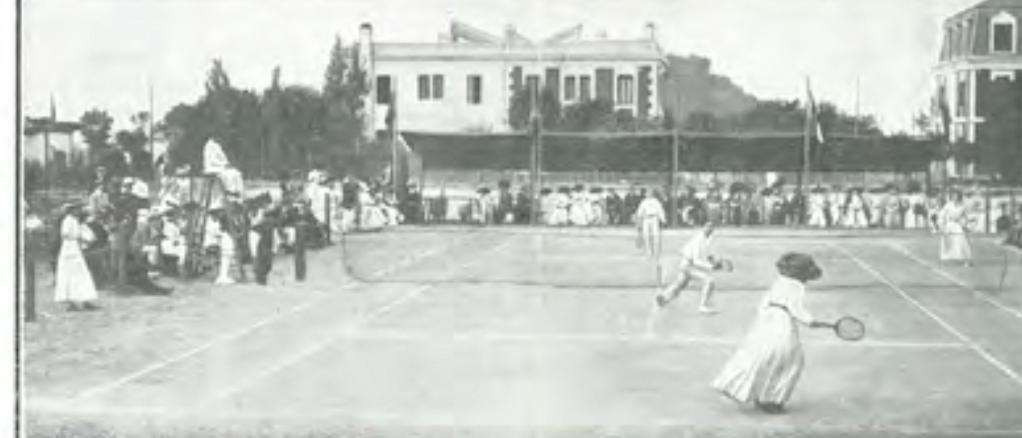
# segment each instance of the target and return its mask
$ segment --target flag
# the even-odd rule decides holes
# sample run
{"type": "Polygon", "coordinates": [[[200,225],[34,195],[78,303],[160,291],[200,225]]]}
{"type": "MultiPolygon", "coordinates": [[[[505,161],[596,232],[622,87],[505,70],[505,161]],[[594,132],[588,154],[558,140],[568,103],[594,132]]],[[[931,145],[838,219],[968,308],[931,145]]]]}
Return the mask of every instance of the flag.
{"type": "Polygon", "coordinates": [[[50,100],[50,121],[52,122],[56,122],[56,109],[54,96],[51,93],[50,100]]]}
{"type": "Polygon", "coordinates": [[[807,77],[806,82],[807,101],[806,108],[807,131],[806,136],[813,135],[817,143],[821,144],[825,143],[822,127],[818,117],[819,115],[818,109],[810,86],[809,80],[807,77]]]}

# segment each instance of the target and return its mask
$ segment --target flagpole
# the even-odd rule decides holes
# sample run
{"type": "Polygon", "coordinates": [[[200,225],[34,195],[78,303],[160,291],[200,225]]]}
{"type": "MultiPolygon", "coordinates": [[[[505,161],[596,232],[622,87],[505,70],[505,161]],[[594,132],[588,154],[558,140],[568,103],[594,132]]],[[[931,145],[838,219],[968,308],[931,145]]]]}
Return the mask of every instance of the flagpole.
{"type": "Polygon", "coordinates": [[[813,105],[810,88],[809,79],[807,76],[806,81],[806,87],[807,99],[805,103],[806,107],[805,120],[805,125],[801,157],[802,163],[798,180],[797,194],[802,195],[804,185],[807,181],[809,170],[809,161],[810,139],[812,126],[811,113],[813,105]]]}
{"type": "Polygon", "coordinates": [[[156,162],[154,142],[154,120],[155,116],[154,111],[154,90],[151,76],[148,81],[149,118],[149,142],[150,164],[152,175],[152,180],[154,183],[159,180],[156,162]]]}
{"type": "Polygon", "coordinates": [[[853,120],[853,136],[858,138],[859,132],[860,106],[860,78],[858,75],[856,78],[856,85],[855,108],[855,116],[853,120]]]}
{"type": "MultiPolygon", "coordinates": [[[[393,191],[396,199],[398,194],[397,175],[397,148],[398,116],[396,110],[392,112],[393,116],[391,122],[391,179],[393,191]]],[[[391,102],[391,108],[394,109],[397,101],[396,90],[396,85],[392,85],[391,102]]]]}

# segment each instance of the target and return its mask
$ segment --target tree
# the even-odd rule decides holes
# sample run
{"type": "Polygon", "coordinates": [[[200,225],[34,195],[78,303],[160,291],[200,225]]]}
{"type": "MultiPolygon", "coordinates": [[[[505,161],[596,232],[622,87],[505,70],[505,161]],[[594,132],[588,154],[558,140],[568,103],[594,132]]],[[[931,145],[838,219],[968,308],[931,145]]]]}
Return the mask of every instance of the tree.
{"type": "MultiPolygon", "coordinates": [[[[533,109],[533,99],[528,87],[521,87],[512,94],[511,103],[509,109],[509,123],[514,130],[523,130],[528,128],[533,109]]],[[[538,110],[542,118],[543,129],[554,130],[558,129],[562,122],[562,115],[560,102],[553,89],[545,86],[539,93],[539,101],[538,110]]]]}
{"type": "Polygon", "coordinates": [[[110,135],[113,122],[113,118],[104,110],[94,108],[85,112],[79,120],[82,125],[82,134],[87,145],[90,162],[94,162],[100,158],[109,148],[110,135]]]}
{"type": "Polygon", "coordinates": [[[346,52],[339,37],[336,37],[330,52],[330,58],[324,76],[324,83],[322,95],[322,141],[317,155],[322,155],[327,164],[335,167],[341,162],[355,161],[361,150],[359,145],[368,140],[362,137],[364,123],[370,123],[364,110],[363,98],[368,92],[368,81],[364,72],[359,65],[359,54],[357,48],[350,50],[351,61],[346,60],[346,52]]]}

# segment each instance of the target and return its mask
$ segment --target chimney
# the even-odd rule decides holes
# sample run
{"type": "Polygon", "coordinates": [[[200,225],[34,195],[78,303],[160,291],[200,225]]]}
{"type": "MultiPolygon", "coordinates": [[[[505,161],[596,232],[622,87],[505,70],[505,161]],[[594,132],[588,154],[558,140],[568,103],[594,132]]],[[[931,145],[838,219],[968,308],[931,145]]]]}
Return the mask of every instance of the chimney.
{"type": "Polygon", "coordinates": [[[372,32],[372,24],[365,22],[359,26],[359,33],[358,52],[359,56],[358,63],[363,72],[368,90],[366,94],[363,98],[364,105],[363,128],[363,137],[367,139],[375,139],[376,115],[375,106],[376,98],[372,32]]]}
{"type": "Polygon", "coordinates": [[[649,40],[655,42],[657,41],[657,30],[656,25],[652,22],[647,22],[645,26],[646,35],[649,40]]]}

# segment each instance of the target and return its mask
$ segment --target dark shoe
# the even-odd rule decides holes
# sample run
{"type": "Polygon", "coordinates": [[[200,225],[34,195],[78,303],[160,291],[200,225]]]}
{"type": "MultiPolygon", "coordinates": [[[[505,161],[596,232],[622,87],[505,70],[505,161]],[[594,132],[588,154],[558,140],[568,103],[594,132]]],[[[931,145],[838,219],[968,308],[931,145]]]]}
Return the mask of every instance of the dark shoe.
{"type": "Polygon", "coordinates": [[[668,303],[667,299],[661,295],[657,295],[655,300],[658,307],[661,308],[665,307],[668,303]]]}
{"type": "Polygon", "coordinates": [[[756,407],[762,411],[769,414],[783,414],[784,410],[783,405],[775,403],[764,403],[756,402],[756,407]]]}
{"type": "Polygon", "coordinates": [[[66,310],[70,312],[79,311],[83,309],[76,303],[69,303],[66,310]]]}
{"type": "Polygon", "coordinates": [[[93,311],[101,309],[98,305],[92,302],[87,302],[82,305],[82,309],[88,311],[93,311]]]}

